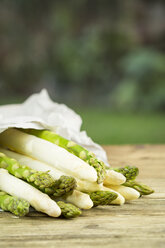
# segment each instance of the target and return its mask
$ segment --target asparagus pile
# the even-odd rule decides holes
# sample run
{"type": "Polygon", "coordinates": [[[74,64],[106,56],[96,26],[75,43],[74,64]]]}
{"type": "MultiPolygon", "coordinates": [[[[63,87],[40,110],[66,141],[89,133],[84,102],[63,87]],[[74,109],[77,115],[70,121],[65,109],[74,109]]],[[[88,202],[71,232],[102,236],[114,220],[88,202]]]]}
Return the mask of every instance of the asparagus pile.
{"type": "Polygon", "coordinates": [[[89,209],[101,205],[122,205],[126,201],[135,200],[141,196],[155,192],[147,186],[136,181],[135,180],[139,172],[137,167],[133,166],[128,166],[121,168],[109,168],[92,153],[81,146],[53,132],[46,130],[23,129],[21,130],[11,128],[0,134],[0,206],[3,210],[12,212],[16,215],[21,216],[28,214],[30,205],[38,211],[45,213],[53,217],[61,216],[67,218],[74,218],[81,214],[81,209],[89,209]]]}

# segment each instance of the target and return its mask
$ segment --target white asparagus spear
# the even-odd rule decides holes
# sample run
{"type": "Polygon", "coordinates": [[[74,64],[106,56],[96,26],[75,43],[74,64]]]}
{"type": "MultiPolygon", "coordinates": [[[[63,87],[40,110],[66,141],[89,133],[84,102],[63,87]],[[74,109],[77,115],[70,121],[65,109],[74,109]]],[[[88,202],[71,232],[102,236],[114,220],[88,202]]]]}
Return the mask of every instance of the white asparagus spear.
{"type": "Polygon", "coordinates": [[[102,190],[106,191],[115,192],[118,196],[116,199],[111,202],[111,204],[116,205],[123,205],[125,202],[125,198],[118,192],[112,189],[102,186],[102,190]]]}
{"type": "Polygon", "coordinates": [[[125,199],[126,201],[138,199],[140,197],[140,193],[136,190],[132,188],[120,185],[121,186],[116,186],[112,185],[107,187],[116,191],[122,195],[125,199]]]}
{"type": "Polygon", "coordinates": [[[125,176],[120,173],[113,170],[106,170],[106,174],[103,184],[107,186],[110,185],[121,185],[121,184],[125,183],[126,179],[125,176]]]}
{"type": "MultiPolygon", "coordinates": [[[[7,150],[7,149],[0,148],[0,151],[8,156],[13,158],[17,160],[20,164],[29,166],[30,168],[41,171],[45,172],[46,171],[56,180],[60,178],[64,173],[56,169],[52,166],[48,165],[45,163],[35,160],[31,158],[15,152],[7,150]]],[[[71,203],[82,209],[89,209],[93,207],[93,203],[88,194],[83,193],[75,189],[71,195],[66,197],[66,201],[71,203]]],[[[82,183],[83,185],[87,182],[83,181],[82,183]]],[[[92,185],[92,183],[89,183],[89,185],[92,185]]],[[[95,183],[96,186],[99,184],[95,183]]],[[[78,181],[82,182],[79,180],[78,180],[78,181]]]]}
{"type": "Polygon", "coordinates": [[[58,146],[47,141],[36,137],[32,135],[27,134],[16,129],[11,129],[7,130],[0,134],[0,144],[3,146],[20,153],[31,157],[51,165],[60,170],[68,174],[81,179],[93,182],[97,182],[97,173],[95,169],[79,158],[65,150],[65,149],[58,146]]]}
{"type": "Polygon", "coordinates": [[[66,199],[66,201],[71,203],[82,209],[89,209],[93,207],[93,203],[92,200],[91,200],[89,195],[84,193],[77,190],[74,190],[72,194],[73,195],[68,196],[66,199]]]}
{"type": "Polygon", "coordinates": [[[43,212],[49,215],[49,216],[56,217],[60,216],[61,212],[61,210],[54,200],[52,200],[49,196],[45,194],[40,191],[22,180],[15,177],[9,174],[7,170],[4,169],[0,169],[0,190],[4,191],[11,195],[27,200],[30,204],[32,206],[38,211],[43,212]]]}
{"type": "Polygon", "coordinates": [[[102,190],[102,188],[103,184],[101,183],[102,184],[98,184],[95,182],[93,183],[82,180],[80,180],[76,178],[77,184],[77,190],[84,192],[86,191],[90,191],[90,192],[102,190]]]}

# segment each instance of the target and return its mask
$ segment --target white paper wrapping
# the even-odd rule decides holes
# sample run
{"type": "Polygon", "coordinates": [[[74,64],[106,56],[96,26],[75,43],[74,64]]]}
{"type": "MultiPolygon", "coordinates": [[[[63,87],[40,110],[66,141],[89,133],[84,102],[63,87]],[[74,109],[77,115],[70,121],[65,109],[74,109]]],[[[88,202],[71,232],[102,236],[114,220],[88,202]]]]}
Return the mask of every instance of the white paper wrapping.
{"type": "Polygon", "coordinates": [[[96,156],[102,160],[108,165],[107,157],[105,152],[101,146],[93,142],[91,138],[87,136],[86,131],[80,131],[81,125],[82,125],[82,121],[81,117],[72,110],[65,105],[56,103],[51,100],[46,90],[44,88],[40,93],[34,94],[27,99],[24,103],[20,104],[14,104],[2,106],[0,108],[0,132],[2,132],[6,129],[12,127],[23,128],[44,129],[48,129],[54,131],[62,136],[75,142],[86,148],[96,154],[96,156]]]}

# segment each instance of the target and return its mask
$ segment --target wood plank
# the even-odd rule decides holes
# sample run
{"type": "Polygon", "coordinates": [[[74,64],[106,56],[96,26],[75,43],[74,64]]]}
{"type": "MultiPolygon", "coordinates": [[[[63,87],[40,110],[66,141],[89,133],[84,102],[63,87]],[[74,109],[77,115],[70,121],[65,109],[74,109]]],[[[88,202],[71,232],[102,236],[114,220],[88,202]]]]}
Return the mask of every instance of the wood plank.
{"type": "Polygon", "coordinates": [[[141,246],[148,248],[156,247],[163,248],[165,243],[165,172],[164,168],[165,162],[165,145],[153,145],[131,146],[103,146],[107,152],[109,160],[112,166],[122,166],[128,164],[139,166],[140,172],[139,179],[154,188],[156,192],[152,196],[147,196],[122,206],[114,206],[98,207],[87,211],[83,211],[83,215],[77,219],[69,220],[51,218],[43,214],[34,212],[30,213],[28,217],[18,218],[9,213],[0,212],[0,225],[1,229],[0,236],[0,247],[34,247],[32,248],[41,247],[89,247],[120,247],[127,248],[131,247],[138,248],[141,246]]]}

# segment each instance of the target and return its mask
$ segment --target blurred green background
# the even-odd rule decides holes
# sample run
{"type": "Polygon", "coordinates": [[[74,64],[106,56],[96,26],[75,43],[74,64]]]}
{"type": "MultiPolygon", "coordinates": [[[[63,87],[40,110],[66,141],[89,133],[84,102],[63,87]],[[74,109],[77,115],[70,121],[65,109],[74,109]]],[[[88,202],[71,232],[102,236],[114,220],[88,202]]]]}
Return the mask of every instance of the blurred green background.
{"type": "Polygon", "coordinates": [[[83,117],[83,127],[94,140],[101,144],[129,144],[152,143],[165,143],[165,33],[165,6],[164,1],[130,0],[125,1],[121,0],[96,0],[62,1],[51,0],[47,1],[35,0],[0,0],[0,104],[23,102],[30,94],[38,92],[43,88],[47,89],[52,99],[57,102],[67,104],[83,117]]]}

